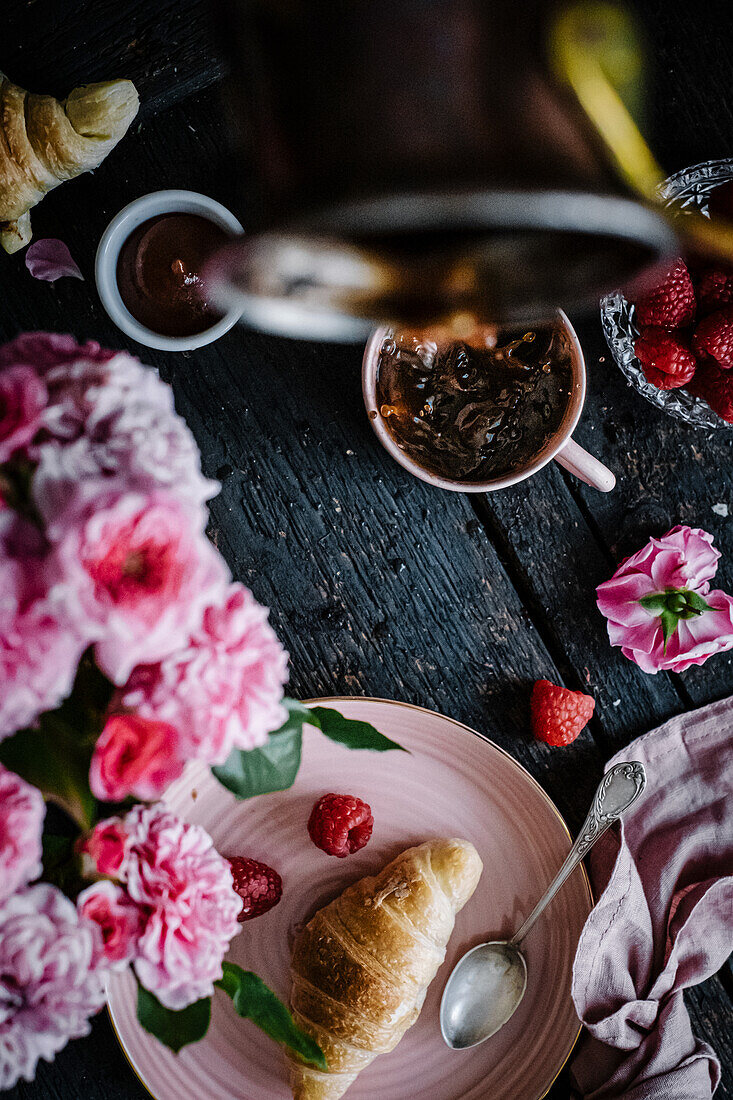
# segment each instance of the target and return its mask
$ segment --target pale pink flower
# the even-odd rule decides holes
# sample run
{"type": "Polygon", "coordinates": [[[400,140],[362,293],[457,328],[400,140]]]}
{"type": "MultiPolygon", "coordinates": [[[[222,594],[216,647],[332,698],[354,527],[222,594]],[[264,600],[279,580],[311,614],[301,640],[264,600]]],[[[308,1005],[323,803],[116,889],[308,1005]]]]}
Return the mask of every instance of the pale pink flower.
{"type": "Polygon", "coordinates": [[[69,1040],[89,1034],[89,1018],[103,1006],[105,969],[95,963],[98,932],[94,925],[79,918],[73,903],[53,886],[41,883],[12,894],[0,907],[0,1090],[9,1089],[20,1079],[32,1080],[40,1057],[51,1061],[69,1040]]]}
{"type": "Polygon", "coordinates": [[[95,797],[102,801],[117,802],[131,796],[144,800],[154,799],[182,772],[184,761],[180,754],[178,730],[168,723],[131,714],[109,716],[94,748],[89,775],[90,787],[95,797]]]}
{"type": "Polygon", "coordinates": [[[201,531],[202,513],[187,507],[170,494],[159,490],[148,494],[112,492],[86,500],[83,485],[78,489],[81,505],[78,514],[72,509],[58,525],[49,528],[49,536],[57,541],[58,569],[78,596],[80,612],[97,639],[95,654],[99,668],[117,684],[125,683],[136,664],[156,662],[184,644],[205,608],[229,579],[225,562],[201,531]]]}
{"type": "Polygon", "coordinates": [[[710,580],[715,574],[720,553],[712,546],[712,536],[700,529],[678,525],[661,538],[652,538],[646,546],[621,564],[612,578],[597,587],[598,606],[607,619],[609,641],[646,672],[655,673],[660,670],[680,672],[694,664],[702,664],[710,655],[733,648],[733,600],[724,592],[710,589],[710,580]]]}
{"type": "Polygon", "coordinates": [[[127,847],[128,837],[122,820],[118,817],[112,817],[97,824],[90,834],[86,836],[80,846],[80,850],[88,856],[95,870],[101,874],[116,877],[121,871],[127,847]]]}
{"type": "MultiPolygon", "coordinates": [[[[53,523],[74,500],[80,481],[103,483],[98,491],[120,484],[131,490],[147,491],[156,487],[166,489],[188,503],[199,506],[219,491],[219,483],[204,477],[201,471],[199,453],[194,438],[182,418],[162,403],[130,397],[117,411],[98,420],[90,416],[84,435],[62,445],[55,439],[36,449],[38,464],[34,479],[34,496],[45,521],[53,523]]],[[[157,378],[156,386],[169,391],[157,378]]]]}
{"type": "Polygon", "coordinates": [[[124,826],[128,839],[120,876],[131,898],[146,909],[146,920],[136,948],[134,967],[140,982],[167,1007],[176,1010],[213,993],[213,984],[222,974],[222,961],[232,938],[240,928],[237,919],[242,902],[235,892],[229,863],[215,851],[210,836],[199,826],[184,823],[161,804],[150,806],[138,805],[124,817],[124,826]]]}
{"type": "Polygon", "coordinates": [[[107,419],[115,416],[130,401],[134,400],[173,411],[173,400],[171,388],[161,382],[156,373],[125,353],[107,353],[87,359],[81,349],[78,359],[50,366],[42,375],[48,391],[48,403],[43,415],[43,425],[50,436],[70,443],[84,434],[93,435],[107,419]]]}
{"type": "Polygon", "coordinates": [[[88,642],[81,619],[75,622],[69,612],[74,594],[72,588],[53,584],[47,587],[44,577],[47,561],[37,529],[8,509],[1,509],[0,518],[0,739],[34,723],[42,712],[55,708],[70,692],[80,656],[88,642]]]}
{"type": "Polygon", "coordinates": [[[0,369],[0,463],[6,462],[14,452],[28,444],[37,433],[41,425],[41,416],[45,406],[47,397],[46,387],[31,367],[22,364],[0,369]]]}
{"type": "Polygon", "coordinates": [[[225,590],[219,600],[205,609],[200,627],[193,634],[184,648],[177,650],[158,664],[139,667],[119,694],[119,703],[143,716],[168,722],[180,731],[182,757],[200,759],[211,764],[223,763],[233,748],[250,749],[265,744],[269,733],[285,723],[287,713],[282,705],[283,687],[287,680],[288,656],[268,622],[268,610],[256,602],[249,590],[235,582],[225,590]]]}
{"type": "Polygon", "coordinates": [[[40,875],[42,850],[41,837],[45,812],[44,800],[39,790],[26,782],[17,775],[0,765],[0,904],[3,899],[29,883],[40,875]]]}
{"type": "Polygon", "coordinates": [[[90,341],[80,346],[73,336],[66,334],[61,334],[38,331],[25,333],[0,347],[0,368],[16,364],[30,365],[41,374],[50,369],[61,364],[83,359],[103,362],[112,358],[118,353],[104,349],[95,341],[90,341]]]}
{"type": "Polygon", "coordinates": [[[96,958],[113,970],[122,970],[134,958],[138,937],[144,923],[144,913],[139,906],[132,901],[124,888],[108,880],[102,880],[91,885],[80,893],[77,899],[77,910],[81,918],[96,924],[100,932],[96,958]]]}

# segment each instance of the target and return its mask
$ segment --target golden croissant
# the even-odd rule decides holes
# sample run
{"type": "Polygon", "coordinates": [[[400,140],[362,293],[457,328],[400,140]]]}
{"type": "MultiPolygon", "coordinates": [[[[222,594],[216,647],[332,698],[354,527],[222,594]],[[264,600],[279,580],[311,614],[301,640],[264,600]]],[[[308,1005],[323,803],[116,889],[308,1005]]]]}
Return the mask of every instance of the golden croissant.
{"type": "Polygon", "coordinates": [[[296,938],[293,949],[291,1006],[295,1022],[315,1039],[325,1054],[329,1072],[318,1070],[289,1055],[294,1100],[337,1100],[378,1054],[392,1050],[418,1017],[429,986],[442,962],[457,914],[474,892],[482,871],[482,863],[472,843],[457,839],[440,839],[406,850],[374,877],[367,877],[347,888],[341,896],[318,912],[296,938]]]}
{"type": "Polygon", "coordinates": [[[74,89],[63,102],[51,96],[31,94],[15,85],[0,72],[0,242],[5,250],[12,253],[23,247],[31,238],[30,211],[49,191],[60,183],[97,167],[125,134],[138,110],[139,100],[135,87],[129,80],[117,80],[87,85],[74,89]]]}

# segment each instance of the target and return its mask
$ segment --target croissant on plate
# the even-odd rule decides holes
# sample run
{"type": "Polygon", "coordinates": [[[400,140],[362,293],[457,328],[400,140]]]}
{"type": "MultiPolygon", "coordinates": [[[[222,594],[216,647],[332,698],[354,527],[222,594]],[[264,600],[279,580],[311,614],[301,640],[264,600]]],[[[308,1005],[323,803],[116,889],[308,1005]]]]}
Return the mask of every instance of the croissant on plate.
{"type": "Polygon", "coordinates": [[[473,893],[481,875],[482,863],[473,845],[461,839],[437,839],[405,851],[375,876],[365,878],[347,888],[341,896],[317,912],[297,937],[293,946],[291,1007],[296,1023],[316,1040],[326,1056],[328,1073],[308,1065],[289,1054],[291,1085],[295,1100],[338,1100],[361,1072],[378,1054],[392,1050],[419,1015],[429,985],[443,961],[457,914],[473,893]]]}
{"type": "Polygon", "coordinates": [[[129,80],[117,80],[87,85],[74,89],[63,102],[51,96],[30,94],[0,73],[0,242],[5,250],[12,253],[26,245],[31,238],[30,211],[49,191],[60,183],[97,167],[125,134],[138,110],[139,100],[135,87],[129,80]]]}

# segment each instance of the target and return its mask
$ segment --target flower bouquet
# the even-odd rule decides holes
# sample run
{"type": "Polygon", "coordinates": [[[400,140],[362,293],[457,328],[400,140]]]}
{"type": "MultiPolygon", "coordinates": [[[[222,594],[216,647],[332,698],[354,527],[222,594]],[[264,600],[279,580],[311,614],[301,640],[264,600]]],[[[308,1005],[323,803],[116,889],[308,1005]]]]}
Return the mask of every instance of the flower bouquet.
{"type": "Polygon", "coordinates": [[[372,727],[283,697],[288,657],[268,622],[268,613],[231,574],[206,535],[207,503],[219,486],[202,474],[195,440],[174,409],[171,390],[137,360],[64,335],[26,334],[0,350],[0,1090],[33,1076],[39,1058],[52,1059],[69,1039],[88,1033],[90,1018],[103,1004],[109,974],[132,965],[138,984],[138,1020],[174,1051],[206,1034],[215,985],[231,996],[237,1011],[320,1067],[324,1056],[261,979],[224,960],[242,908],[229,867],[204,829],[175,817],[158,798],[190,760],[203,761],[239,799],[288,788],[298,772],[304,721],[351,748],[399,749],[372,727]]]}

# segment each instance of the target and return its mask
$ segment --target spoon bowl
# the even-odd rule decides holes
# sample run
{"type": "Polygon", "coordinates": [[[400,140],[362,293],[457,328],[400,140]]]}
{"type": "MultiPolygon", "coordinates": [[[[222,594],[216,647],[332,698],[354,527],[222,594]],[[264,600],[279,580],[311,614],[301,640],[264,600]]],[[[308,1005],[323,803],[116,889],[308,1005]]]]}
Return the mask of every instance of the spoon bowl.
{"type": "Polygon", "coordinates": [[[497,1032],[514,1014],[524,995],[527,983],[527,966],[519,945],[570,875],[601,836],[638,798],[646,784],[645,770],[640,762],[623,762],[612,767],[602,779],[587,817],[570,852],[542,897],[513,937],[507,941],[492,941],[481,944],[468,951],[455,966],[444,989],[440,1010],[441,1031],[446,1044],[453,1049],[466,1049],[483,1042],[497,1032]]]}
{"type": "Polygon", "coordinates": [[[527,969],[524,956],[514,944],[503,941],[493,941],[478,945],[463,956],[453,971],[445,988],[441,1010],[441,1028],[444,1040],[451,1049],[464,1049],[482,1042],[492,1036],[510,1019],[524,996],[527,983],[527,969]]]}

